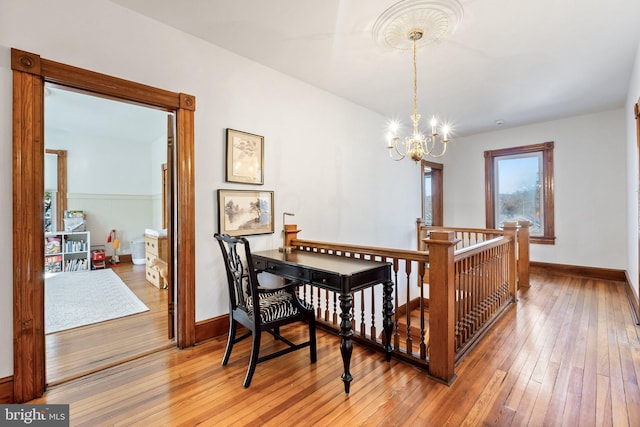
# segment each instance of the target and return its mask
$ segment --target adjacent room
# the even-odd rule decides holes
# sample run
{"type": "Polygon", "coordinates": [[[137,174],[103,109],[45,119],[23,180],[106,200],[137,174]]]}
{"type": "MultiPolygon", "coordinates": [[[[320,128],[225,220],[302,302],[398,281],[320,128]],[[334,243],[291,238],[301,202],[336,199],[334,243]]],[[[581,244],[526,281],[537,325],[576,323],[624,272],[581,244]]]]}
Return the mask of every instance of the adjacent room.
{"type": "Polygon", "coordinates": [[[165,112],[100,97],[54,84],[46,84],[44,89],[45,143],[44,193],[45,197],[44,227],[45,321],[47,384],[53,385],[171,346],[167,318],[168,308],[167,287],[153,263],[156,256],[166,263],[166,195],[167,119],[172,126],[173,116],[165,112]]]}

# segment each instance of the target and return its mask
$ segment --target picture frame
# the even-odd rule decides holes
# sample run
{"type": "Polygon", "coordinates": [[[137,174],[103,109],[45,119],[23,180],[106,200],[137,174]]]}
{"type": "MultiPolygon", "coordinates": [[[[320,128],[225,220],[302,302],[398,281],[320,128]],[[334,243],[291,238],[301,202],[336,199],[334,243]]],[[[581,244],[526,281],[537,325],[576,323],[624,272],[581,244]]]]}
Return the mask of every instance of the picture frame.
{"type": "Polygon", "coordinates": [[[218,222],[220,234],[228,234],[232,236],[242,236],[274,233],[274,191],[250,190],[236,190],[218,189],[218,205],[219,209],[218,222]]]}
{"type": "Polygon", "coordinates": [[[227,128],[226,131],[226,181],[231,182],[251,184],[264,184],[264,137],[262,136],[236,130],[227,128]]]}

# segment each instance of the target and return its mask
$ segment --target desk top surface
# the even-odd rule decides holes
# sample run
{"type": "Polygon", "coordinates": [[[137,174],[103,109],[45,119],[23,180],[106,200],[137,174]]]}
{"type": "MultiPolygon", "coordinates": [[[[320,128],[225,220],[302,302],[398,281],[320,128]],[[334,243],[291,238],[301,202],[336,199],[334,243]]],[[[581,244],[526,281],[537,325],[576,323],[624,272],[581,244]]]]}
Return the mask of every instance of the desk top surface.
{"type": "Polygon", "coordinates": [[[289,253],[280,252],[279,250],[266,250],[252,253],[253,258],[263,258],[281,263],[334,273],[346,276],[379,268],[383,269],[392,265],[388,262],[384,262],[345,257],[314,252],[298,251],[295,250],[289,253]]]}

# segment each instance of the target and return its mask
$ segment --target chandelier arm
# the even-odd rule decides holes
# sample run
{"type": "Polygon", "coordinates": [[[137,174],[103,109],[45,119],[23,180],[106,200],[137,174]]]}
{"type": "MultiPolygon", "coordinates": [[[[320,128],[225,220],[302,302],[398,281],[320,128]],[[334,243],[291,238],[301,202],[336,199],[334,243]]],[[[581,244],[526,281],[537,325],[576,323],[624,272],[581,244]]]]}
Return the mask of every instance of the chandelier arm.
{"type": "MultiPolygon", "coordinates": [[[[442,142],[443,148],[441,153],[439,154],[433,154],[433,152],[430,152],[429,155],[430,157],[437,158],[441,157],[446,153],[447,149],[448,142],[442,142]]],[[[434,146],[433,148],[435,148],[435,143],[434,146]]]]}
{"type": "Polygon", "coordinates": [[[407,151],[405,146],[405,151],[403,154],[398,147],[398,144],[399,138],[397,137],[392,138],[393,144],[391,144],[391,140],[388,147],[389,151],[389,156],[392,160],[397,161],[403,160],[407,155],[407,151]],[[394,158],[393,154],[393,150],[395,150],[399,157],[400,158],[394,158]]]}
{"type": "Polygon", "coordinates": [[[393,153],[393,147],[389,147],[389,156],[391,160],[395,161],[399,161],[403,160],[406,156],[407,155],[402,155],[396,147],[395,150],[398,153],[399,157],[400,158],[394,158],[393,153]]]}
{"type": "Polygon", "coordinates": [[[431,156],[431,154],[435,148],[436,144],[436,140],[435,136],[431,136],[426,138],[425,151],[425,156],[431,156]]]}

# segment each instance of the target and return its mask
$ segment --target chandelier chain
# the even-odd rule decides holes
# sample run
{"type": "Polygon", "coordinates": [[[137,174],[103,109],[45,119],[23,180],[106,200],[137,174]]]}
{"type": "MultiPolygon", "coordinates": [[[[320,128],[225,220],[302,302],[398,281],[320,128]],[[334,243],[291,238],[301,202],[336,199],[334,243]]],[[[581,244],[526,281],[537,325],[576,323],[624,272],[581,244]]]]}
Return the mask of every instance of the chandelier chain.
{"type": "Polygon", "coordinates": [[[414,115],[418,114],[417,113],[417,61],[416,48],[417,36],[415,32],[414,33],[412,38],[413,40],[413,57],[414,85],[414,115]]]}

